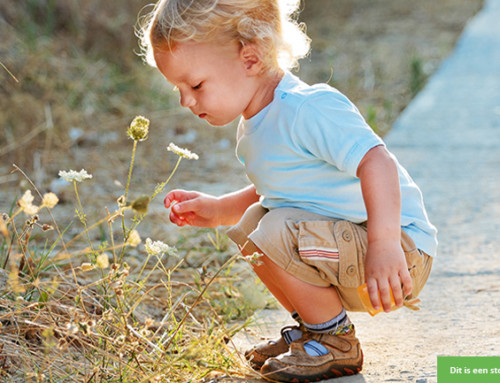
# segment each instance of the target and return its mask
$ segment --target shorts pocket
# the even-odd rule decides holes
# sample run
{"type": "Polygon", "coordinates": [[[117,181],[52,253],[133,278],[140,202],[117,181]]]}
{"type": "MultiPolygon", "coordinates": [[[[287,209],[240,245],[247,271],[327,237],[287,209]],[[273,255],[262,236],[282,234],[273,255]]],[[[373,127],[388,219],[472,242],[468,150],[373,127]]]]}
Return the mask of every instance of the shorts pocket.
{"type": "Polygon", "coordinates": [[[412,293],[405,299],[410,300],[416,298],[423,288],[430,274],[433,259],[428,255],[420,251],[416,246],[414,242],[406,232],[402,231],[401,236],[401,243],[405,256],[409,272],[412,279],[412,293]]]}
{"type": "Polygon", "coordinates": [[[298,250],[301,261],[316,269],[321,278],[326,280],[333,285],[354,288],[364,283],[364,255],[366,251],[366,228],[348,221],[337,220],[333,221],[299,221],[299,227],[298,250]]]}

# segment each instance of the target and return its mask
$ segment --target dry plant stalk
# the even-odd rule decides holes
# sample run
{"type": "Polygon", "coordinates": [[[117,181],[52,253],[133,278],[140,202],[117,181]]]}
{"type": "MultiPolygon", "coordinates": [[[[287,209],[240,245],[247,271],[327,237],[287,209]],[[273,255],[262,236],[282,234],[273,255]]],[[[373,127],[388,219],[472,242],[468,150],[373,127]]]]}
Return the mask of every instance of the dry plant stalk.
{"type": "Polygon", "coordinates": [[[160,241],[146,239],[144,247],[147,255],[141,265],[130,266],[124,259],[142,242],[137,228],[147,213],[148,204],[168,183],[182,158],[198,158],[193,153],[170,144],[169,149],[179,155],[175,169],[165,182],[157,186],[152,195],[131,201],[127,201],[137,143],[147,138],[150,121],[140,116],[133,121],[126,134],[135,141],[125,193],[118,201],[118,209],[91,225],[78,191],[79,184],[93,177],[85,171],[61,171],[60,176],[73,184],[77,202],[76,215],[83,229],[68,240],[51,213],[58,203],[58,197],[52,193],[42,194],[25,174],[37,198],[27,191],[11,210],[0,216],[0,375],[4,381],[61,382],[67,381],[98,382],[118,381],[129,382],[174,382],[197,381],[214,373],[240,375],[249,372],[241,357],[226,344],[232,335],[245,325],[229,327],[207,298],[209,288],[219,282],[221,273],[240,255],[231,256],[206,282],[194,281],[186,276],[181,280],[172,280],[183,260],[178,261],[172,266],[167,265],[176,257],[176,249],[160,241]],[[96,243],[90,232],[107,223],[109,240],[96,243]],[[118,217],[121,222],[122,240],[116,240],[113,225],[118,217]],[[125,217],[125,210],[133,210],[135,215],[130,224],[125,217]],[[165,311],[165,316],[153,315],[155,311],[165,311]],[[41,235],[47,235],[47,239],[41,240],[41,235]]]}

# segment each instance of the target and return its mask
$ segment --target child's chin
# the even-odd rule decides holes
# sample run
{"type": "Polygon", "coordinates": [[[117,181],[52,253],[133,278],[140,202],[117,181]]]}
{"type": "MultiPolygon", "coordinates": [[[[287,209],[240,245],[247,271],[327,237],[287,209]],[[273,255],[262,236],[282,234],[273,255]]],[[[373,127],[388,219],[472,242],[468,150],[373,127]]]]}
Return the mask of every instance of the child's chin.
{"type": "Polygon", "coordinates": [[[227,125],[233,121],[225,121],[217,120],[213,120],[209,118],[205,118],[204,120],[210,125],[214,127],[222,127],[227,125]]]}

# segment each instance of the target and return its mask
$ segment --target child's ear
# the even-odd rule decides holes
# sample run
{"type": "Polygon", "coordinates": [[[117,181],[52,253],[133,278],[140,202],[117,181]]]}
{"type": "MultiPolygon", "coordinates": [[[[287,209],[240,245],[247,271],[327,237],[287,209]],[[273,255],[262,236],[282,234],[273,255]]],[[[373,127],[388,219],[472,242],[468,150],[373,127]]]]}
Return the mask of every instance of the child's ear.
{"type": "Polygon", "coordinates": [[[257,45],[252,43],[250,43],[242,46],[240,50],[240,59],[243,64],[245,69],[249,75],[255,75],[260,73],[262,69],[263,64],[261,58],[260,51],[257,45]]]}

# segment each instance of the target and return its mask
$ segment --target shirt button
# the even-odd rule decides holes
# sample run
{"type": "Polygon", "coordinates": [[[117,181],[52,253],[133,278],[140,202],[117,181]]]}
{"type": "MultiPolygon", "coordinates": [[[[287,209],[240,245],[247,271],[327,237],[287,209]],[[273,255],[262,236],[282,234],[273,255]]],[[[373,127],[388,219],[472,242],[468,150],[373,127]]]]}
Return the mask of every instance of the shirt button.
{"type": "Polygon", "coordinates": [[[342,235],[343,239],[347,242],[351,241],[352,237],[351,233],[348,231],[344,231],[342,235]]]}
{"type": "Polygon", "coordinates": [[[350,276],[352,276],[356,274],[356,269],[354,265],[351,265],[347,268],[346,273],[350,276]]]}

